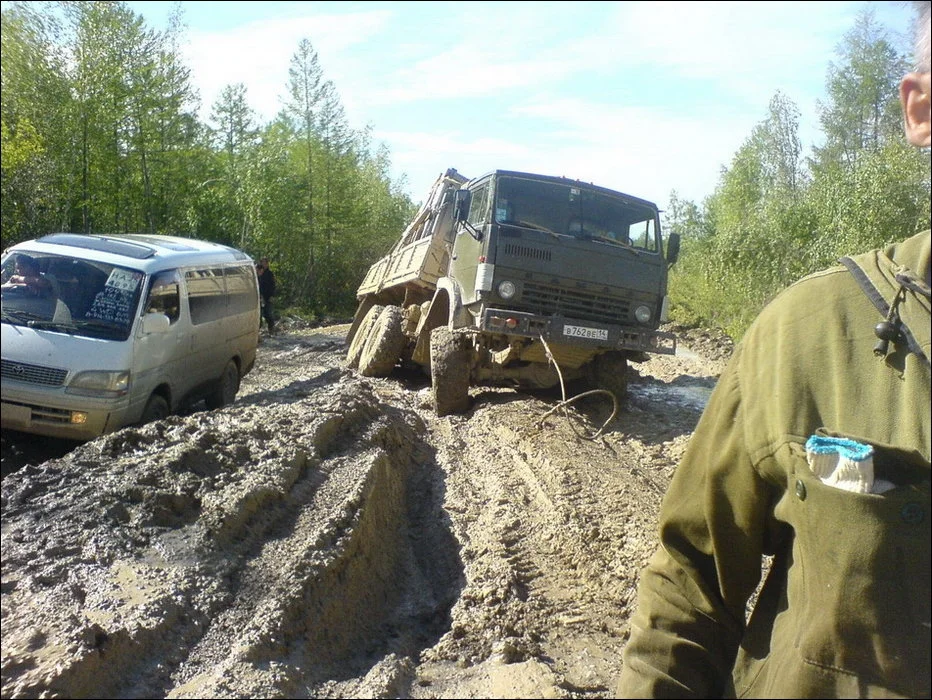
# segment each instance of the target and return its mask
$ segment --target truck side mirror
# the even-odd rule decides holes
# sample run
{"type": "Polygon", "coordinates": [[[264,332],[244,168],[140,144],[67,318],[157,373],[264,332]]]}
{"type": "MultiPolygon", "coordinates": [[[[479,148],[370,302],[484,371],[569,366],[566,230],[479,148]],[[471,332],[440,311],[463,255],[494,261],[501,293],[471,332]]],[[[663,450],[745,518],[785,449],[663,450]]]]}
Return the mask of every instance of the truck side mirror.
{"type": "Polygon", "coordinates": [[[454,194],[454,202],[453,217],[454,221],[459,222],[466,221],[470,207],[471,201],[471,191],[464,189],[459,189],[454,194]]]}
{"type": "Polygon", "coordinates": [[[680,249],[680,244],[681,242],[680,235],[676,233],[671,233],[668,237],[666,258],[668,265],[672,265],[677,261],[680,249]]]}

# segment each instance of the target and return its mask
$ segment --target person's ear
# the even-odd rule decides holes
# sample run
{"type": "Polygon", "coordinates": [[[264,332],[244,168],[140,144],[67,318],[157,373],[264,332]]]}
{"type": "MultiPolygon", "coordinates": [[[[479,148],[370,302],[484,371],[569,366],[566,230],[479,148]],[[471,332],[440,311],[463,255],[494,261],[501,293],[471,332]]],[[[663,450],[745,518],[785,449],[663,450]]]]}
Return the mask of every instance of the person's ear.
{"type": "Polygon", "coordinates": [[[929,147],[932,142],[932,89],[930,85],[930,72],[923,73],[908,73],[902,80],[900,86],[900,98],[903,109],[905,135],[911,144],[918,147],[929,147]]]}

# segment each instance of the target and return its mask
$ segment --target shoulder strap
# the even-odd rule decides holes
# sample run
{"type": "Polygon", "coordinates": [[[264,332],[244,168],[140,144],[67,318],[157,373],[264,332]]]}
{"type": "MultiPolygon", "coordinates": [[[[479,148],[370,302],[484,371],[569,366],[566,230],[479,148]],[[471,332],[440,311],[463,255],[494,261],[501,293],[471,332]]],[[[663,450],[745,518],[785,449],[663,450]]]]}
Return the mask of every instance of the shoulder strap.
{"type": "MultiPolygon", "coordinates": [[[[903,266],[897,264],[881,251],[874,251],[852,257],[844,256],[839,260],[851,273],[858,284],[889,325],[891,337],[885,339],[905,343],[911,353],[917,356],[926,367],[930,368],[930,361],[916,335],[902,319],[898,307],[909,291],[929,299],[932,294],[928,285],[903,266]]],[[[887,347],[883,334],[878,330],[878,336],[882,339],[874,349],[877,354],[885,356],[887,347]]]]}

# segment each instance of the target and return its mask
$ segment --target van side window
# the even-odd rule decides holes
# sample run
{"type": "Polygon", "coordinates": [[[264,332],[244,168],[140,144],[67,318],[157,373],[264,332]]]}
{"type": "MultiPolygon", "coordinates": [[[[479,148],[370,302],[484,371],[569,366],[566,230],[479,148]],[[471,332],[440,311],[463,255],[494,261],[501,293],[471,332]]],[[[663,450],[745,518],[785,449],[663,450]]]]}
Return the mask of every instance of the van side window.
{"type": "Polygon", "coordinates": [[[186,271],[185,276],[192,322],[195,325],[217,320],[227,315],[227,300],[222,268],[203,268],[186,271]]]}
{"type": "Polygon", "coordinates": [[[180,313],[180,293],[179,284],[180,280],[177,270],[171,270],[158,273],[153,276],[147,303],[145,309],[146,313],[154,312],[166,314],[172,324],[178,320],[180,313]]]}
{"type": "Polygon", "coordinates": [[[225,268],[226,285],[228,298],[228,315],[234,315],[248,312],[257,308],[258,296],[255,272],[251,265],[239,265],[225,268]]]}

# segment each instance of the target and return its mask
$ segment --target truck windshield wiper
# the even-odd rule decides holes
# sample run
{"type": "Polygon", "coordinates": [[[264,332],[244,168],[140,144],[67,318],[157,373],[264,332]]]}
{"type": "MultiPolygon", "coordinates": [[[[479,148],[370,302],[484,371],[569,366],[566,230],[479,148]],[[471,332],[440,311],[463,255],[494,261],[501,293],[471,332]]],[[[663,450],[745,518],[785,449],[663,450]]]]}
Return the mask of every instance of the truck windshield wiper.
{"type": "Polygon", "coordinates": [[[548,228],[541,225],[521,220],[516,221],[511,221],[501,222],[505,225],[520,228],[524,228],[544,232],[549,234],[556,238],[560,238],[560,234],[548,228]]]}
{"type": "Polygon", "coordinates": [[[630,245],[608,237],[597,235],[592,235],[591,239],[612,244],[623,248],[639,256],[641,252],[630,245]]]}

